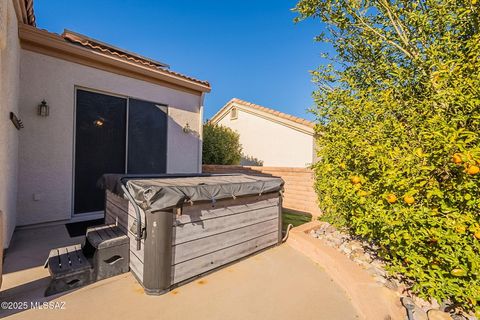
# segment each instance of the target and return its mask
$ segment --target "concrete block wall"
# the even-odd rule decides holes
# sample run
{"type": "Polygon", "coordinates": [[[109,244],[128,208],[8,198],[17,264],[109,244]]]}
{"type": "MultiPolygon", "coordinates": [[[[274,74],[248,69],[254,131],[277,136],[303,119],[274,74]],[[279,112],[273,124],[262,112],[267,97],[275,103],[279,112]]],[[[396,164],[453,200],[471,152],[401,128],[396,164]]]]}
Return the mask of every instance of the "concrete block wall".
{"type": "Polygon", "coordinates": [[[314,183],[314,175],[312,170],[307,168],[277,167],[249,166],[217,165],[203,165],[203,173],[241,173],[257,175],[275,176],[280,177],[285,181],[285,190],[283,202],[283,207],[290,210],[309,213],[313,216],[320,216],[321,212],[318,206],[317,197],[313,187],[314,183]]]}

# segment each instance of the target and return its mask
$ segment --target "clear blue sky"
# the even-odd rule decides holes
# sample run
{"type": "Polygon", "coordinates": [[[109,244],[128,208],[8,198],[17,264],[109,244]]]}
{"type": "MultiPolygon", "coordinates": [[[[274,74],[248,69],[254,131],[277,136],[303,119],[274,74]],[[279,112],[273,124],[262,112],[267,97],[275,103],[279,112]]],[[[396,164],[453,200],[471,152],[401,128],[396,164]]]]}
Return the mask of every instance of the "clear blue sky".
{"type": "Polygon", "coordinates": [[[305,21],[298,24],[293,23],[294,13],[290,11],[297,1],[285,0],[246,0],[242,1],[216,0],[121,1],[89,0],[35,0],[35,10],[38,27],[60,34],[65,28],[169,64],[173,70],[210,82],[213,90],[205,98],[205,117],[209,118],[230,99],[235,97],[309,119],[314,117],[305,111],[313,105],[311,94],[314,89],[309,72],[322,62],[320,55],[323,46],[312,39],[323,30],[320,21],[305,21]]]}

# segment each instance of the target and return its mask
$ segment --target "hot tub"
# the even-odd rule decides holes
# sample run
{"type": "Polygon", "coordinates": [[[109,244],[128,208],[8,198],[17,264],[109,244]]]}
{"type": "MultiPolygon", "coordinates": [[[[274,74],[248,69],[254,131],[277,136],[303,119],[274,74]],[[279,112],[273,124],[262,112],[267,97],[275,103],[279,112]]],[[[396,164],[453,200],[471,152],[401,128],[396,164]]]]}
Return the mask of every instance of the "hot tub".
{"type": "Polygon", "coordinates": [[[181,284],[213,270],[281,242],[281,218],[283,179],[275,177],[253,176],[239,174],[232,175],[170,175],[152,176],[104,175],[98,184],[106,190],[105,220],[107,224],[116,224],[130,237],[130,269],[148,294],[162,294],[181,284]]]}

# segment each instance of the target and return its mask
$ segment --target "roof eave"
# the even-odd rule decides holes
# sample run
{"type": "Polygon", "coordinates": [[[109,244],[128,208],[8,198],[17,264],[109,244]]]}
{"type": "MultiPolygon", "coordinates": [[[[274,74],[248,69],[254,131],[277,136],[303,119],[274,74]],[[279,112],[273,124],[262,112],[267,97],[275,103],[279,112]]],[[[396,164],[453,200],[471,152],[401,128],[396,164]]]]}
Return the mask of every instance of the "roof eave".
{"type": "Polygon", "coordinates": [[[22,48],[32,51],[56,57],[65,60],[74,62],[107,71],[151,82],[176,88],[180,88],[190,92],[199,94],[211,91],[211,87],[208,85],[165,72],[160,69],[156,70],[118,58],[98,52],[79,46],[67,41],[59,35],[42,30],[24,24],[19,25],[19,36],[22,48]]]}
{"type": "Polygon", "coordinates": [[[301,132],[313,136],[315,132],[314,128],[303,124],[298,123],[294,121],[282,118],[254,108],[249,107],[232,99],[214,115],[210,121],[214,124],[216,124],[227,115],[231,108],[234,107],[241,110],[261,117],[265,119],[282,125],[301,132]]]}
{"type": "Polygon", "coordinates": [[[33,0],[13,0],[14,7],[17,18],[19,24],[24,24],[32,26],[36,26],[35,17],[33,6],[33,0]]]}

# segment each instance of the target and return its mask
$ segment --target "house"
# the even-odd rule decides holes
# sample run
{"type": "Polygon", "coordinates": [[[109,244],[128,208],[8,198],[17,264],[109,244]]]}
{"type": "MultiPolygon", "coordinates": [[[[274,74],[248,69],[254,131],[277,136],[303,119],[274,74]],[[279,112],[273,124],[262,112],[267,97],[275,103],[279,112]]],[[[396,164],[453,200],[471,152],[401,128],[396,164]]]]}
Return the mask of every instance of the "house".
{"type": "Polygon", "coordinates": [[[290,167],[305,167],[310,165],[314,162],[315,156],[314,123],[310,121],[242,100],[233,98],[212,117],[211,123],[229,127],[240,134],[240,142],[243,148],[243,154],[242,165],[256,165],[290,167]]]}
{"type": "Polygon", "coordinates": [[[0,5],[0,209],[4,218],[4,248],[8,246],[15,227],[62,221],[92,219],[103,216],[103,193],[96,186],[96,181],[102,173],[201,173],[201,137],[203,101],[210,88],[209,83],[171,70],[168,65],[68,30],[60,35],[36,28],[32,0],[2,0],[0,5]]]}

